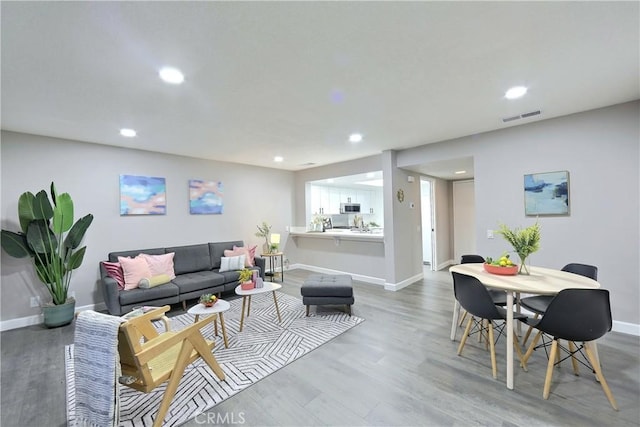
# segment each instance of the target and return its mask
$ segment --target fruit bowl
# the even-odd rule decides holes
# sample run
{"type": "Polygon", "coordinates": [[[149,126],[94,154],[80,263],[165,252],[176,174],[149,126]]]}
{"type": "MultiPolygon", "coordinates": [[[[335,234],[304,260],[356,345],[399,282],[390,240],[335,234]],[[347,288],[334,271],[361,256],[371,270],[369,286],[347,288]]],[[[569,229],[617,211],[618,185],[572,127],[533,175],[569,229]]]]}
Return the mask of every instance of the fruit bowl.
{"type": "Polygon", "coordinates": [[[516,275],[518,272],[518,265],[504,266],[498,266],[484,263],[484,268],[488,273],[500,275],[516,275]]]}

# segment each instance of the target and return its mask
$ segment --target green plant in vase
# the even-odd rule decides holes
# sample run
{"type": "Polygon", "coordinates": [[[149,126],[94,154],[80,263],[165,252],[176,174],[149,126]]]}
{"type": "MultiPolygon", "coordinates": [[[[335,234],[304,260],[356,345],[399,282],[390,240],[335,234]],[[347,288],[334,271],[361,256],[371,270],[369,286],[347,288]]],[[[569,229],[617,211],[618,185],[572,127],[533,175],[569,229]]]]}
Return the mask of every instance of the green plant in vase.
{"type": "Polygon", "coordinates": [[[89,226],[93,220],[93,214],[88,214],[74,223],[74,207],[72,197],[67,193],[58,194],[53,183],[51,183],[49,196],[44,189],[35,194],[28,192],[23,193],[18,199],[18,214],[21,231],[15,232],[2,229],[1,234],[1,245],[7,254],[16,258],[31,258],[38,279],[44,284],[52,299],[52,304],[43,307],[45,325],[49,327],[61,326],[71,322],[74,314],[75,300],[67,297],[73,270],[81,266],[87,246],[79,247],[89,226]]]}
{"type": "Polygon", "coordinates": [[[253,275],[253,271],[245,268],[245,269],[240,270],[239,275],[238,281],[240,284],[251,281],[253,275]]]}
{"type": "Polygon", "coordinates": [[[512,246],[514,250],[518,255],[520,259],[520,265],[518,273],[526,275],[530,274],[529,270],[526,264],[526,260],[529,255],[539,250],[541,237],[540,226],[536,220],[536,223],[528,227],[522,229],[518,228],[510,229],[504,224],[500,224],[499,229],[497,233],[501,234],[512,246]]]}
{"type": "Polygon", "coordinates": [[[255,233],[255,236],[265,238],[265,242],[263,245],[263,253],[269,253],[270,248],[269,235],[272,226],[270,225],[265,221],[264,221],[259,225],[257,225],[258,232],[255,233]]]}

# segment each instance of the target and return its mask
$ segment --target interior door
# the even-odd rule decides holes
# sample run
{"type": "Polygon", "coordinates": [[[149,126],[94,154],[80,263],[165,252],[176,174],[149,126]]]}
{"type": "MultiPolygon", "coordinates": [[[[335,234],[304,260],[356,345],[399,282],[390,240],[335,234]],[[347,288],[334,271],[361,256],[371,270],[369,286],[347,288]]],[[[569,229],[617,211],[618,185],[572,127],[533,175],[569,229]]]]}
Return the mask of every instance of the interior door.
{"type": "Polygon", "coordinates": [[[476,254],[475,221],[475,205],[474,180],[468,180],[466,181],[457,181],[453,182],[453,223],[454,249],[455,263],[459,263],[462,254],[476,254]]]}

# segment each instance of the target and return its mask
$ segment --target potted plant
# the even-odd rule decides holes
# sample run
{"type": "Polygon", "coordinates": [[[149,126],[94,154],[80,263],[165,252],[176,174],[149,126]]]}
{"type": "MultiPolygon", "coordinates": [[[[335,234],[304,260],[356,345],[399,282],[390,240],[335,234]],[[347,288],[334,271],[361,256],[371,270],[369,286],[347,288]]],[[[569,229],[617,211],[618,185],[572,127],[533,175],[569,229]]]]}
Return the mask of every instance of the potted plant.
{"type": "Polygon", "coordinates": [[[263,245],[263,249],[262,253],[269,253],[270,249],[269,234],[272,227],[273,226],[269,225],[266,221],[262,221],[261,225],[257,225],[258,232],[255,233],[255,236],[265,238],[265,242],[263,245]]]}
{"type": "Polygon", "coordinates": [[[38,278],[46,287],[52,298],[52,304],[43,305],[44,322],[47,327],[55,327],[69,324],[73,318],[75,307],[75,298],[68,298],[68,291],[73,270],[81,266],[87,246],[78,248],[94,217],[91,213],[74,222],[74,213],[73,202],[68,192],[58,195],[52,182],[50,192],[51,202],[46,191],[42,190],[35,195],[30,192],[23,193],[18,199],[18,214],[21,231],[17,232],[2,229],[1,234],[1,245],[7,254],[16,258],[30,257],[32,261],[38,278]]]}
{"type": "Polygon", "coordinates": [[[526,265],[526,258],[531,254],[539,250],[541,237],[539,224],[537,223],[523,229],[516,228],[512,230],[503,224],[500,224],[500,228],[497,232],[503,236],[512,246],[520,259],[519,274],[529,275],[529,271],[526,265]]]}
{"type": "Polygon", "coordinates": [[[252,281],[253,274],[252,270],[246,268],[241,270],[240,269],[238,281],[241,285],[241,289],[246,290],[253,289],[255,285],[252,281]]]}

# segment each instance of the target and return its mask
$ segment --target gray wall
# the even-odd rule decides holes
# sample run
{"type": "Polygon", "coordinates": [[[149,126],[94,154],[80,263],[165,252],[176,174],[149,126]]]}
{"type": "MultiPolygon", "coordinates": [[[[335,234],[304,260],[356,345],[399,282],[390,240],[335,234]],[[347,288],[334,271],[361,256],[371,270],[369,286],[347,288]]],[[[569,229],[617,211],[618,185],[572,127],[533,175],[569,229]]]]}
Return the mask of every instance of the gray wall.
{"type": "Polygon", "coordinates": [[[502,222],[510,226],[529,226],[536,219],[524,216],[523,174],[567,170],[570,176],[570,216],[539,218],[542,229],[541,250],[531,256],[531,264],[558,269],[570,262],[580,262],[599,266],[599,282],[611,292],[613,316],[616,321],[640,325],[640,314],[638,307],[640,300],[640,219],[639,215],[640,185],[640,103],[636,101],[605,108],[428,145],[400,152],[397,161],[399,167],[473,155],[475,167],[476,232],[478,253],[487,256],[494,256],[512,248],[498,236],[492,240],[486,239],[486,229],[497,229],[498,223],[502,222]]]}
{"type": "MultiPolygon", "coordinates": [[[[1,152],[2,179],[1,212],[2,228],[18,231],[17,214],[17,201],[21,192],[48,189],[50,182],[54,181],[59,192],[67,192],[74,198],[76,217],[90,213],[96,217],[85,238],[87,251],[83,265],[74,273],[70,290],[75,291],[78,307],[102,302],[102,296],[97,287],[98,262],[105,259],[109,251],[199,243],[210,241],[243,240],[247,243],[262,245],[263,239],[255,237],[256,225],[264,220],[273,225],[273,232],[284,232],[286,226],[292,223],[293,203],[293,172],[190,158],[2,131],[1,152]],[[167,199],[167,214],[160,216],[120,216],[119,211],[119,174],[166,177],[167,199]],[[220,180],[224,186],[224,213],[220,215],[190,215],[188,205],[188,179],[220,180]]],[[[40,314],[38,309],[29,307],[29,297],[40,295],[44,297],[48,294],[34,276],[32,266],[25,260],[13,259],[1,251],[1,321],[40,314]]]]}

